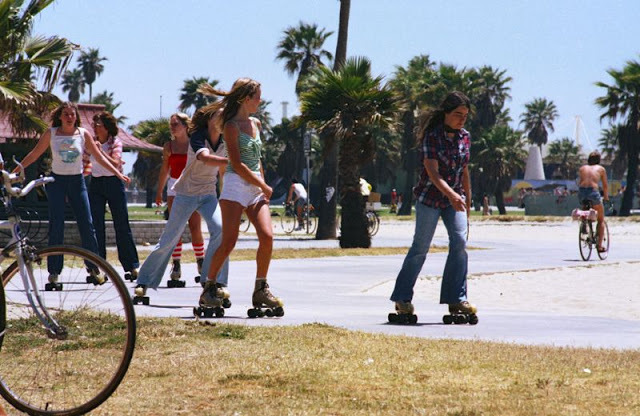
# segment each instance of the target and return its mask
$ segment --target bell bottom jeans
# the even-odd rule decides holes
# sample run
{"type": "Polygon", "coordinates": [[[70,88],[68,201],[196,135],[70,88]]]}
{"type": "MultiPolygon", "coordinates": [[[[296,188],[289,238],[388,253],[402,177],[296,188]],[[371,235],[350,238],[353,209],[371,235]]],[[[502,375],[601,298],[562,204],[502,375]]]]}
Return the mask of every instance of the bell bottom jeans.
{"type": "Polygon", "coordinates": [[[467,300],[467,284],[468,258],[466,250],[467,222],[467,212],[458,212],[451,206],[444,209],[432,208],[417,201],[416,206],[416,219],[415,232],[411,248],[405,258],[401,269],[397,277],[394,290],[390,299],[395,302],[401,301],[405,302],[413,300],[415,283],[424,263],[434,235],[439,218],[441,217],[447,230],[449,238],[449,251],[442,278],[440,297],[440,304],[451,304],[467,300]]]}
{"type": "MultiPolygon", "coordinates": [[[[158,243],[141,266],[137,280],[137,283],[154,289],[158,287],[166,270],[174,248],[181,237],[189,219],[194,211],[198,211],[207,224],[209,235],[209,241],[203,262],[202,270],[205,276],[210,264],[213,255],[222,242],[222,219],[216,196],[210,195],[189,196],[177,193],[173,202],[170,216],[158,243]]],[[[218,283],[226,286],[228,281],[228,259],[226,259],[217,279],[218,283]]]]}

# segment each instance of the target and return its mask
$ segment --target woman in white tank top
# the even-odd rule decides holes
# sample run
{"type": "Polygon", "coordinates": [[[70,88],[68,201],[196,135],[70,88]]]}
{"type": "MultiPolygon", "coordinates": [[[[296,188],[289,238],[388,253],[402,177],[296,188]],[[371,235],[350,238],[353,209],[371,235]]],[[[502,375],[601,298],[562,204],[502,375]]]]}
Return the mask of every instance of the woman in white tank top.
{"type": "MultiPolygon", "coordinates": [[[[94,156],[96,161],[107,169],[126,184],[130,184],[130,179],[124,175],[106,159],[86,130],[80,127],[79,113],[76,104],[69,102],[63,102],[52,114],[52,127],[43,134],[34,148],[22,161],[24,169],[34,162],[50,147],[52,158],[52,176],[56,181],[46,186],[49,212],[49,246],[62,244],[64,240],[64,212],[67,199],[72,208],[80,231],[83,248],[98,254],[97,242],[91,216],[86,185],[83,176],[83,156],[85,152],[94,156]]],[[[50,258],[48,263],[49,279],[52,283],[57,281],[57,275],[61,272],[63,264],[61,258],[50,258]]]]}

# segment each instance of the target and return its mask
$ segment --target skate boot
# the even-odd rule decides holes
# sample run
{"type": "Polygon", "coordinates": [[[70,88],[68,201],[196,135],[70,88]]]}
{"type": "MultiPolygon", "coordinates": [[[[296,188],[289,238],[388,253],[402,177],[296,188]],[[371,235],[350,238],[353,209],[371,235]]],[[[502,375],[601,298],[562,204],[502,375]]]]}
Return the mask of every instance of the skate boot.
{"type": "Polygon", "coordinates": [[[149,298],[146,294],[147,290],[147,286],[143,284],[139,284],[135,287],[134,292],[134,296],[132,300],[133,304],[136,305],[140,303],[144,305],[149,305],[149,298]]]}
{"type": "Polygon", "coordinates": [[[181,276],[181,267],[180,260],[173,260],[172,268],[170,274],[170,280],[167,281],[167,288],[184,288],[187,282],[180,280],[181,276]]]}
{"type": "Polygon", "coordinates": [[[197,271],[198,275],[195,277],[195,281],[196,283],[200,283],[203,279],[201,278],[202,274],[202,267],[204,259],[202,258],[198,258],[196,259],[197,265],[197,271]]]}
{"type": "Polygon", "coordinates": [[[214,316],[217,317],[223,317],[225,313],[224,308],[225,299],[228,300],[229,292],[222,286],[211,280],[207,280],[199,300],[199,306],[193,309],[194,316],[209,318],[214,316]]]}
{"type": "Polygon", "coordinates": [[[466,301],[456,303],[448,305],[449,315],[443,315],[443,322],[446,324],[467,324],[474,325],[478,323],[477,311],[477,307],[466,301]]]}
{"type": "Polygon", "coordinates": [[[248,318],[265,317],[263,316],[272,317],[281,317],[284,315],[283,302],[272,294],[269,289],[269,286],[265,280],[262,279],[256,280],[256,284],[252,299],[253,308],[248,310],[248,318]]]}
{"type": "Polygon", "coordinates": [[[138,270],[139,269],[135,268],[130,271],[125,272],[124,279],[132,282],[137,279],[138,275],[138,270]]]}
{"type": "Polygon", "coordinates": [[[48,283],[45,284],[45,291],[62,291],[63,288],[62,283],[58,282],[59,275],[51,273],[48,277],[48,283]]]}
{"type": "Polygon", "coordinates": [[[104,284],[107,280],[107,278],[105,275],[101,275],[98,269],[90,268],[88,266],[87,271],[88,274],[86,278],[86,283],[92,284],[96,286],[104,284]]]}
{"type": "Polygon", "coordinates": [[[403,324],[416,324],[418,317],[414,313],[414,307],[410,301],[399,301],[395,303],[396,313],[389,313],[388,318],[389,323],[403,324]]]}

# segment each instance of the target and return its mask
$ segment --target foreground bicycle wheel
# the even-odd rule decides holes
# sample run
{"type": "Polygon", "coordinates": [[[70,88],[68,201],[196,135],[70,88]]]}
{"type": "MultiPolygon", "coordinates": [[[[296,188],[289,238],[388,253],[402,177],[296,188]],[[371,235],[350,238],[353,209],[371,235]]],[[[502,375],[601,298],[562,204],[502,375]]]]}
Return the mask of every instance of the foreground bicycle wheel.
{"type": "Polygon", "coordinates": [[[44,415],[77,415],[84,414],[97,407],[113,393],[125,375],[133,355],[136,332],[135,315],[127,289],[121,278],[109,264],[91,252],[76,247],[58,246],[35,251],[32,261],[27,264],[32,270],[39,294],[49,314],[63,329],[60,336],[49,336],[27,300],[24,284],[15,262],[2,275],[7,304],[7,324],[0,351],[0,394],[14,407],[29,414],[44,415]],[[44,291],[48,278],[47,264],[50,257],[61,255],[65,260],[58,281],[62,286],[62,291],[44,291]],[[88,276],[87,267],[98,270],[100,285],[88,276]]]}
{"type": "Polygon", "coordinates": [[[591,255],[592,249],[592,240],[591,236],[592,234],[591,229],[592,229],[591,225],[585,221],[581,221],[579,228],[579,248],[581,256],[584,261],[588,261],[591,255]]]}

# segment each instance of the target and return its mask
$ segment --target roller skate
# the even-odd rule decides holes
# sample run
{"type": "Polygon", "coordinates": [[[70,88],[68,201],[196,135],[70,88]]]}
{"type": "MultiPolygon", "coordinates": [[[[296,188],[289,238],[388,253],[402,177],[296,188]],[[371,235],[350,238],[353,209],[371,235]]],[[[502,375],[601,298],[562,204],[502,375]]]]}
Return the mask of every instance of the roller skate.
{"type": "Polygon", "coordinates": [[[467,324],[474,325],[478,323],[477,311],[477,307],[471,304],[467,301],[463,301],[461,302],[448,305],[449,315],[443,315],[443,324],[467,324]]]}
{"type": "MultiPolygon", "coordinates": [[[[203,258],[198,258],[196,259],[197,265],[197,270],[198,274],[195,278],[195,283],[201,283],[202,280],[201,275],[202,277],[202,272],[203,258]]],[[[204,282],[202,282],[203,284],[204,286],[204,282]]]]}
{"type": "Polygon", "coordinates": [[[132,270],[125,272],[124,279],[132,282],[137,279],[138,275],[138,269],[136,268],[132,269],[132,270]]]}
{"type": "Polygon", "coordinates": [[[108,279],[107,279],[106,275],[101,275],[98,269],[88,268],[87,267],[87,272],[88,274],[86,278],[86,283],[95,285],[96,286],[104,284],[108,279]]]}
{"type": "Polygon", "coordinates": [[[265,317],[263,316],[272,317],[281,317],[284,315],[283,302],[272,294],[269,289],[269,286],[265,280],[257,280],[252,299],[253,308],[247,310],[248,318],[265,317]]]}
{"type": "Polygon", "coordinates": [[[58,282],[59,275],[51,273],[48,277],[48,283],[45,284],[45,291],[63,291],[63,284],[58,282]]]}
{"type": "Polygon", "coordinates": [[[180,280],[181,276],[181,267],[180,260],[173,260],[172,269],[171,268],[170,278],[167,282],[167,288],[184,288],[187,282],[180,280]]]}
{"type": "Polygon", "coordinates": [[[131,302],[135,305],[141,303],[144,305],[149,305],[149,298],[150,297],[146,296],[147,286],[143,284],[139,284],[135,287],[134,292],[134,296],[131,302]]]}
{"type": "Polygon", "coordinates": [[[199,300],[199,306],[193,308],[193,312],[194,316],[202,318],[202,317],[209,318],[214,316],[219,318],[224,316],[225,312],[224,309],[231,306],[229,299],[230,294],[226,288],[220,284],[211,280],[207,280],[199,300]]]}
{"type": "Polygon", "coordinates": [[[388,322],[396,324],[416,324],[418,317],[414,313],[414,307],[410,301],[400,301],[395,303],[396,313],[389,313],[388,318],[388,322]]]}

